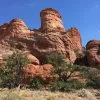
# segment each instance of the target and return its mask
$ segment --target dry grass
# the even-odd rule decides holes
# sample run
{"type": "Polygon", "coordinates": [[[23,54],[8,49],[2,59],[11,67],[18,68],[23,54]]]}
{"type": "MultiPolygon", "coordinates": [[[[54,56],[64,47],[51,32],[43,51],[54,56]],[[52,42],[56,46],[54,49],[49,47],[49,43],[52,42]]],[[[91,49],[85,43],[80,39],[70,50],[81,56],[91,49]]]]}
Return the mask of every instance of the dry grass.
{"type": "Polygon", "coordinates": [[[0,91],[0,100],[97,100],[95,99],[90,99],[86,97],[88,96],[84,96],[84,97],[77,95],[80,93],[81,95],[81,91],[77,91],[73,93],[71,92],[72,93],[68,93],[64,92],[66,93],[58,92],[52,92],[44,90],[40,91],[39,90],[35,91],[32,91],[28,89],[20,89],[22,90],[18,89],[13,89],[9,90],[7,89],[3,89],[1,90],[0,91]]]}

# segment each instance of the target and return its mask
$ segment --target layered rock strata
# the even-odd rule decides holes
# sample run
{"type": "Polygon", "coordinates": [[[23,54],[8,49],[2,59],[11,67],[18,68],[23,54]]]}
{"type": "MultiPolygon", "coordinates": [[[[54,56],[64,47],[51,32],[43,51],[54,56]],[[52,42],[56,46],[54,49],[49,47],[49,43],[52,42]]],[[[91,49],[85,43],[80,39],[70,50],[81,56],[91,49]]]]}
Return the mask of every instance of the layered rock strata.
{"type": "Polygon", "coordinates": [[[87,54],[86,54],[89,66],[93,67],[100,68],[100,40],[92,40],[88,42],[86,46],[87,52],[87,54]]]}
{"type": "Polygon", "coordinates": [[[56,52],[63,54],[65,57],[67,62],[71,62],[74,63],[76,59],[76,55],[74,51],[76,49],[78,49],[80,52],[82,49],[81,38],[80,33],[76,28],[72,28],[65,31],[62,23],[62,19],[60,14],[55,10],[51,8],[48,8],[40,12],[41,20],[41,28],[36,30],[29,30],[29,29],[22,20],[18,19],[14,19],[8,23],[5,24],[0,26],[0,43],[1,45],[9,47],[11,49],[16,48],[24,51],[28,51],[33,55],[40,60],[40,63],[44,61],[42,60],[45,60],[45,55],[49,53],[56,52]]]}
{"type": "Polygon", "coordinates": [[[62,18],[58,11],[55,10],[51,8],[47,8],[43,10],[42,10],[40,14],[41,20],[41,28],[40,28],[42,32],[46,32],[44,33],[51,32],[60,32],[64,31],[64,27],[62,22],[62,18]]]}

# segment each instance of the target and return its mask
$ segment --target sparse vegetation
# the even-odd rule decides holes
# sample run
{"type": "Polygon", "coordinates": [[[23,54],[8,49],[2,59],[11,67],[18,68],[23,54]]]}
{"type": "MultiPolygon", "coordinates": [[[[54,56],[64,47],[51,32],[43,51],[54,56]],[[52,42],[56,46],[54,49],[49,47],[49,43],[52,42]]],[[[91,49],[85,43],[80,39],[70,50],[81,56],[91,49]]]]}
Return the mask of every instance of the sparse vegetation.
{"type": "Polygon", "coordinates": [[[1,91],[0,92],[0,100],[96,100],[93,98],[97,98],[94,96],[96,91],[96,93],[100,92],[98,90],[94,90],[94,92],[90,90],[86,90],[91,93],[87,94],[89,93],[82,91],[84,90],[79,91],[81,90],[77,90],[74,92],[68,92],[70,93],[66,92],[54,92],[43,90],[39,91],[41,90],[37,90],[33,91],[28,89],[19,89],[15,88],[17,89],[10,89],[12,90],[4,89],[1,91]],[[92,95],[89,95],[90,94],[92,95]]]}
{"type": "Polygon", "coordinates": [[[38,89],[43,88],[45,83],[44,82],[43,78],[42,78],[38,76],[34,78],[33,78],[30,83],[29,86],[29,88],[38,89]]]}
{"type": "MultiPolygon", "coordinates": [[[[52,53],[54,54],[47,55],[47,60],[48,62],[46,63],[49,63],[53,65],[54,66],[55,66],[52,72],[54,74],[58,75],[58,78],[54,80],[53,81],[51,87],[52,90],[68,91],[75,89],[79,89],[89,87],[96,88],[100,88],[100,76],[97,75],[100,75],[99,72],[99,70],[97,69],[93,70],[95,69],[84,66],[69,64],[66,63],[63,56],[61,54],[57,53],[52,53]],[[75,76],[78,71],[82,77],[88,81],[85,83],[80,82],[80,80],[74,79],[75,76]]],[[[79,55],[78,57],[80,57],[79,55]]]]}
{"type": "Polygon", "coordinates": [[[70,91],[74,89],[77,89],[75,90],[79,89],[84,88],[85,85],[81,82],[80,81],[75,79],[72,79],[68,81],[67,82],[59,80],[56,80],[53,84],[51,88],[52,91],[57,91],[55,90],[59,91],[63,91],[62,92],[66,91],[70,91]]]}
{"type": "Polygon", "coordinates": [[[77,59],[76,58],[75,64],[77,64],[81,66],[85,66],[88,65],[87,60],[86,54],[87,52],[85,47],[84,46],[81,53],[78,49],[74,49],[74,51],[76,55],[77,59]]]}
{"type": "Polygon", "coordinates": [[[44,63],[48,63],[53,65],[54,67],[65,66],[65,64],[66,64],[64,60],[65,60],[64,56],[62,54],[56,52],[46,55],[46,62],[44,63]]]}
{"type": "Polygon", "coordinates": [[[74,49],[75,55],[76,53],[77,58],[79,58],[83,57],[83,53],[80,53],[79,49],[74,49]]]}
{"type": "Polygon", "coordinates": [[[1,85],[0,83],[1,86],[10,88],[15,87],[19,85],[20,85],[20,83],[23,77],[23,70],[22,72],[23,68],[24,66],[25,68],[25,65],[29,63],[29,62],[26,56],[24,55],[20,52],[16,50],[13,54],[6,59],[6,63],[4,67],[5,68],[1,68],[0,71],[1,85]]]}
{"type": "Polygon", "coordinates": [[[64,58],[61,54],[57,53],[53,53],[55,54],[49,54],[51,55],[46,57],[48,57],[47,61],[48,59],[48,62],[54,65],[55,65],[55,67],[52,72],[54,74],[58,75],[58,78],[54,81],[53,82],[51,86],[51,89],[54,90],[65,91],[69,91],[73,89],[79,89],[84,87],[84,84],[78,80],[77,79],[73,79],[73,77],[75,77],[77,71],[79,71],[79,66],[71,64],[67,64],[65,60],[64,59],[64,58]]]}
{"type": "MultiPolygon", "coordinates": [[[[45,84],[45,80],[42,78],[38,76],[33,78],[30,83],[29,85],[28,83],[28,88],[35,89],[41,89],[47,87],[47,88],[52,90],[53,91],[68,91],[80,89],[88,87],[96,88],[100,88],[100,83],[99,85],[100,79],[100,71],[96,69],[91,68],[83,66],[83,67],[78,65],[68,64],[66,63],[65,59],[61,54],[57,53],[54,53],[47,56],[47,63],[49,63],[53,65],[54,67],[51,73],[51,75],[56,75],[58,76],[54,79],[56,80],[50,80],[53,81],[48,84],[50,85],[45,84]],[[76,78],[75,78],[77,74],[75,73],[79,72],[87,81],[86,83],[83,82],[76,78]]],[[[17,51],[12,55],[7,58],[5,66],[3,66],[0,70],[0,79],[1,77],[0,83],[1,81],[0,85],[4,87],[12,88],[17,86],[21,84],[20,83],[23,77],[23,72],[22,70],[25,65],[29,62],[26,56],[25,56],[20,52],[17,51]]]]}
{"type": "Polygon", "coordinates": [[[86,81],[86,86],[87,88],[92,87],[90,88],[95,88],[99,89],[100,87],[100,70],[95,68],[88,67],[84,66],[80,66],[79,71],[80,71],[82,76],[85,78],[86,78],[87,82],[86,81]]]}
{"type": "Polygon", "coordinates": [[[86,83],[87,87],[90,87],[100,89],[100,70],[94,69],[90,69],[92,70],[87,70],[89,71],[85,72],[85,75],[87,79],[87,85],[86,83]]]}

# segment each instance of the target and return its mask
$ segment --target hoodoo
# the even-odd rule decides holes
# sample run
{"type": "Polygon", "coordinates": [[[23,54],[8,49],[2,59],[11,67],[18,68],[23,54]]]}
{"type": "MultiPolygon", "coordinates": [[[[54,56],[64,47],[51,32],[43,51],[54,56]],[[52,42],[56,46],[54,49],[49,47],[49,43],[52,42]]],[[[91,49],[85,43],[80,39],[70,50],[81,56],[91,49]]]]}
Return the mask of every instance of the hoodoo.
{"type": "Polygon", "coordinates": [[[58,11],[55,10],[51,8],[46,8],[46,9],[41,11],[40,15],[41,19],[41,28],[40,28],[42,32],[59,32],[64,31],[64,27],[62,22],[62,18],[58,11]]]}

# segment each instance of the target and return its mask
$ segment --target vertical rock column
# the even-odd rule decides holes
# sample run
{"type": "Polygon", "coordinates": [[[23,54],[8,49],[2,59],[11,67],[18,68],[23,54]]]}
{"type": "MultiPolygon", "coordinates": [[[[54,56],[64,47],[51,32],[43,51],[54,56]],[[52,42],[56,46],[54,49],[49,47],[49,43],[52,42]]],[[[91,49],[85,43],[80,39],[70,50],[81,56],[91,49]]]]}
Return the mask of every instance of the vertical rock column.
{"type": "Polygon", "coordinates": [[[73,27],[73,28],[68,29],[66,33],[71,40],[72,44],[71,42],[71,46],[72,50],[78,50],[79,53],[82,53],[82,43],[81,36],[79,30],[73,27]]]}
{"type": "Polygon", "coordinates": [[[64,31],[64,27],[62,22],[62,18],[60,14],[55,10],[51,8],[46,8],[46,9],[41,11],[40,15],[41,19],[41,26],[40,30],[43,32],[60,32],[64,31]]]}

